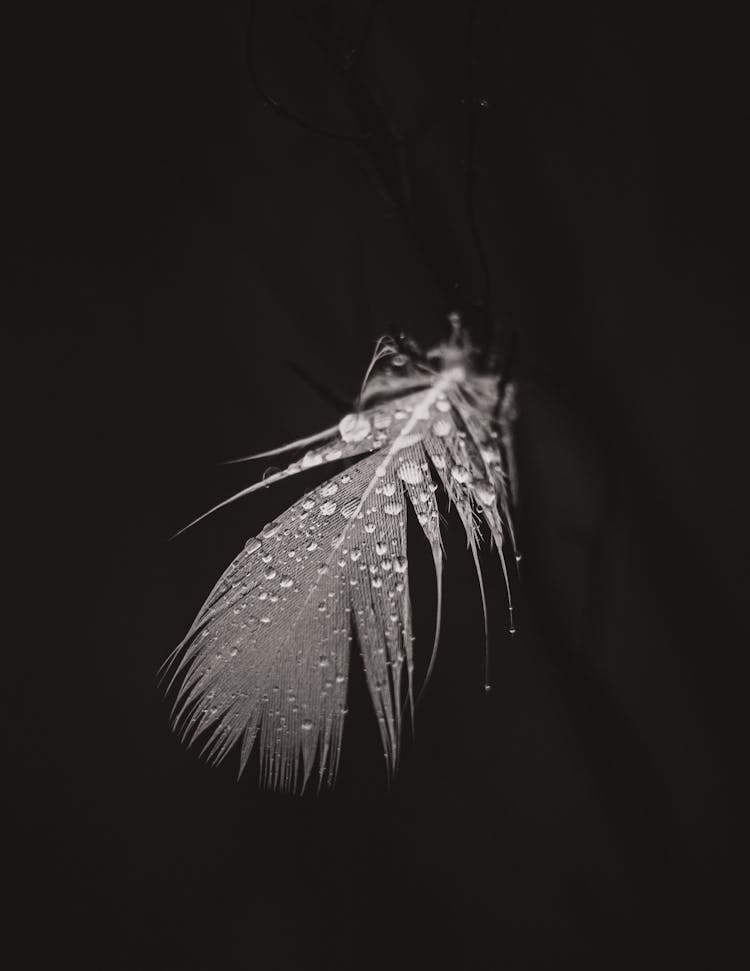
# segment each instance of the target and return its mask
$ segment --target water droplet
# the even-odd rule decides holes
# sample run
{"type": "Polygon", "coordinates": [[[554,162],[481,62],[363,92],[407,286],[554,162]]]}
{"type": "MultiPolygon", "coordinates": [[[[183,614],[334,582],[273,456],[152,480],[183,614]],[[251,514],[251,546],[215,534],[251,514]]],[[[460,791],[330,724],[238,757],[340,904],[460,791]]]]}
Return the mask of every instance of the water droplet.
{"type": "Polygon", "coordinates": [[[267,564],[271,562],[272,558],[273,558],[271,553],[265,553],[262,557],[262,561],[267,564]]]}
{"type": "Polygon", "coordinates": [[[362,556],[362,551],[358,547],[354,547],[350,552],[350,557],[353,562],[355,562],[362,556]]]}
{"type": "Polygon", "coordinates": [[[264,624],[268,624],[271,622],[271,618],[268,616],[262,616],[260,619],[260,623],[264,624]]]}
{"type": "Polygon", "coordinates": [[[274,568],[270,568],[264,572],[265,579],[270,580],[274,579],[277,575],[277,571],[274,568]]]}
{"type": "Polygon", "coordinates": [[[395,556],[393,560],[393,566],[396,572],[402,573],[406,572],[407,568],[407,558],[399,556],[395,556]]]}
{"type": "Polygon", "coordinates": [[[382,587],[382,579],[378,577],[374,577],[371,581],[372,588],[373,587],[377,589],[382,587]]]}
{"type": "Polygon", "coordinates": [[[318,604],[318,610],[322,612],[326,610],[327,609],[327,605],[325,601],[320,601],[318,604]]]}
{"type": "Polygon", "coordinates": [[[268,597],[268,593],[265,591],[261,591],[258,596],[258,600],[264,601],[269,598],[268,597]]]}
{"type": "Polygon", "coordinates": [[[329,569],[328,565],[324,564],[322,564],[318,567],[317,571],[319,575],[323,575],[327,574],[329,569]]]}
{"type": "Polygon", "coordinates": [[[321,668],[326,668],[330,666],[330,661],[328,657],[322,654],[319,659],[318,666],[321,668]]]}
{"type": "Polygon", "coordinates": [[[338,485],[334,482],[330,482],[323,485],[320,491],[321,496],[325,497],[329,497],[334,495],[338,490],[338,485]]]}
{"type": "Polygon", "coordinates": [[[364,527],[365,532],[369,534],[373,533],[376,529],[376,524],[371,522],[367,522],[364,527]]]}
{"type": "Polygon", "coordinates": [[[437,469],[441,470],[445,468],[446,463],[444,457],[440,455],[432,455],[431,458],[434,465],[437,469]]]}
{"type": "Polygon", "coordinates": [[[369,419],[365,416],[360,414],[350,414],[343,417],[339,423],[339,433],[344,442],[351,443],[355,443],[364,439],[370,433],[371,427],[369,419]]]}
{"type": "Polygon", "coordinates": [[[313,722],[309,719],[305,719],[301,722],[300,726],[302,731],[307,732],[311,731],[313,726],[313,722]]]}
{"type": "Polygon", "coordinates": [[[471,481],[472,475],[470,469],[463,466],[455,465],[451,470],[451,474],[454,479],[460,483],[464,484],[471,481]]]}
{"type": "Polygon", "coordinates": [[[256,537],[250,537],[245,544],[245,550],[249,553],[254,553],[260,548],[261,544],[260,540],[256,537]]]}
{"type": "Polygon", "coordinates": [[[391,559],[383,559],[381,562],[381,567],[384,572],[388,572],[391,570],[393,565],[391,559]]]}
{"type": "Polygon", "coordinates": [[[415,485],[422,481],[423,477],[423,473],[419,466],[414,462],[405,462],[399,467],[398,472],[401,479],[408,484],[415,485]]]}
{"type": "Polygon", "coordinates": [[[387,515],[396,516],[400,515],[404,508],[402,503],[398,502],[399,503],[389,503],[384,506],[384,511],[387,515]]]}
{"type": "Polygon", "coordinates": [[[302,501],[302,506],[304,510],[309,511],[315,506],[315,501],[312,497],[308,497],[302,501]]]}
{"type": "Polygon", "coordinates": [[[332,500],[328,500],[320,506],[319,511],[321,515],[328,516],[332,515],[336,512],[337,504],[332,500]]]}
{"type": "Polygon", "coordinates": [[[306,547],[307,551],[312,552],[318,548],[318,545],[316,541],[313,541],[306,547]]]}
{"type": "Polygon", "coordinates": [[[389,497],[394,495],[396,491],[396,485],[392,482],[388,482],[382,487],[382,492],[385,496],[389,497]]]}
{"type": "Polygon", "coordinates": [[[491,691],[491,686],[489,683],[485,683],[484,686],[484,691],[487,693],[491,691]]]}
{"type": "Polygon", "coordinates": [[[449,412],[451,409],[451,405],[449,401],[445,398],[441,398],[436,402],[435,406],[438,411],[445,413],[449,412]]]}
{"type": "Polygon", "coordinates": [[[388,545],[382,541],[378,541],[375,545],[375,550],[377,554],[382,556],[388,552],[388,545]]]}
{"type": "Polygon", "coordinates": [[[509,628],[509,632],[512,636],[513,635],[516,633],[516,628],[513,626],[509,628]]]}
{"type": "Polygon", "coordinates": [[[302,458],[300,463],[302,468],[307,468],[322,464],[323,460],[322,456],[320,454],[313,451],[308,451],[302,458]]]}
{"type": "Polygon", "coordinates": [[[453,426],[447,419],[439,419],[433,423],[432,430],[435,436],[440,437],[445,437],[451,434],[453,426]]]}
{"type": "Polygon", "coordinates": [[[328,461],[334,461],[340,458],[343,453],[341,449],[336,448],[329,451],[325,453],[325,459],[328,461]]]}
{"type": "Polygon", "coordinates": [[[343,484],[347,484],[351,481],[351,477],[352,476],[347,473],[346,473],[341,476],[340,480],[343,484]]]}
{"type": "Polygon", "coordinates": [[[290,588],[293,584],[293,579],[287,575],[286,575],[281,578],[280,585],[283,588],[290,588]]]}
{"type": "Polygon", "coordinates": [[[342,674],[337,674],[335,680],[337,684],[343,684],[346,680],[346,676],[342,674]]]}
{"type": "Polygon", "coordinates": [[[392,423],[392,416],[385,412],[380,412],[375,415],[373,421],[376,429],[385,429],[392,423]]]}
{"type": "Polygon", "coordinates": [[[519,563],[522,559],[522,554],[520,553],[516,553],[515,558],[517,563],[519,563]]]}
{"type": "Polygon", "coordinates": [[[393,413],[393,417],[397,420],[402,420],[406,418],[408,414],[408,412],[402,409],[398,409],[393,413]]]}

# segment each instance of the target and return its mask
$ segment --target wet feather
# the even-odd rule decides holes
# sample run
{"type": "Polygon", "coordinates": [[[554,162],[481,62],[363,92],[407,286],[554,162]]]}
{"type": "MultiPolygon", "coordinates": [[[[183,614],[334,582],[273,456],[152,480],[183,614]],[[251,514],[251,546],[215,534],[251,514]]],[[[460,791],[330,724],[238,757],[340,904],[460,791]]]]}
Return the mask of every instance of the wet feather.
{"type": "Polygon", "coordinates": [[[171,685],[177,686],[172,725],[186,742],[200,741],[205,758],[218,763],[239,746],[241,773],[255,745],[260,748],[261,780],[266,786],[293,791],[304,789],[316,766],[319,782],[334,782],[340,762],[352,641],[358,643],[389,773],[396,772],[405,705],[414,712],[414,662],[407,548],[407,507],[411,506],[432,553],[437,588],[435,637],[425,685],[433,668],[440,626],[443,550],[436,494],[441,488],[459,514],[475,564],[485,606],[478,552],[482,524],[488,529],[509,586],[504,550],[515,547],[510,519],[512,394],[498,401],[498,376],[475,372],[471,343],[457,330],[452,339],[424,355],[405,355],[388,339],[380,341],[363,383],[357,409],[332,428],[261,455],[312,447],[281,471],[247,487],[194,521],[245,495],[309,468],[349,458],[355,463],[308,492],[246,544],[218,581],[185,637],[165,663],[171,685]]]}

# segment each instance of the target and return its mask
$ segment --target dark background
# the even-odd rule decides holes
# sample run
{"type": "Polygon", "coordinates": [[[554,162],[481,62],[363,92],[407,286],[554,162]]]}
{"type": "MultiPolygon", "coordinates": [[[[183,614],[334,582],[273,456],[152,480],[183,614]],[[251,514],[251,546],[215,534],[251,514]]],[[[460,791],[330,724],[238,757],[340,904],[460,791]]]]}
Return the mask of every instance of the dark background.
{"type": "MultiPolygon", "coordinates": [[[[443,637],[434,678],[390,793],[361,671],[354,671],[342,770],[335,791],[296,799],[259,790],[255,763],[238,784],[235,761],[210,770],[172,737],[155,673],[240,545],[316,479],[315,473],[232,506],[170,544],[167,537],[200,511],[249,482],[257,467],[217,468],[217,462],[311,433],[339,416],[297,373],[300,365],[338,395],[353,397],[378,335],[402,327],[428,345],[446,336],[445,312],[475,305],[484,289],[465,209],[467,3],[378,2],[351,89],[318,44],[341,57],[363,37],[369,9],[363,2],[262,2],[256,14],[256,69],[267,91],[315,127],[355,133],[364,117],[376,130],[368,146],[321,136],[265,107],[248,76],[244,47],[250,7],[243,4],[148,2],[87,7],[26,2],[19,27],[7,32],[6,155],[12,164],[9,275],[16,300],[6,369],[9,477],[22,487],[20,595],[6,606],[24,632],[5,643],[10,754],[21,775],[9,785],[6,884],[14,901],[9,935],[22,947],[11,967],[184,968],[739,968],[749,966],[746,844],[746,547],[744,278],[741,144],[748,124],[741,66],[747,54],[738,9],[481,4],[473,49],[476,138],[475,212],[492,274],[492,312],[518,340],[521,580],[515,584],[519,634],[507,635],[500,571],[487,559],[493,691],[484,695],[480,604],[461,532],[450,522],[443,637]]],[[[428,560],[412,572],[420,664],[431,644],[433,587],[428,560]]]]}

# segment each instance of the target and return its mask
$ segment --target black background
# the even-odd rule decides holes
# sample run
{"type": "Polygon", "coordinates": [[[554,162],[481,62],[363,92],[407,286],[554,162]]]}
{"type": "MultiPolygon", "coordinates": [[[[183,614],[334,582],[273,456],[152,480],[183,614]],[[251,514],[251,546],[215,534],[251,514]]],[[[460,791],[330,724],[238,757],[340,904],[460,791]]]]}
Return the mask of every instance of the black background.
{"type": "MultiPolygon", "coordinates": [[[[7,612],[23,618],[23,635],[6,642],[11,756],[21,775],[9,788],[8,871],[20,967],[175,968],[739,968],[748,966],[745,809],[746,530],[744,288],[741,143],[747,123],[741,66],[746,54],[738,11],[483,4],[474,52],[476,92],[489,102],[477,115],[476,214],[492,271],[494,314],[518,334],[521,580],[515,584],[519,634],[507,635],[500,571],[487,558],[493,692],[484,695],[480,602],[460,531],[450,522],[443,637],[434,678],[390,793],[361,671],[353,678],[342,771],[335,791],[296,799],[259,790],[254,766],[238,784],[233,761],[209,770],[173,738],[155,674],[225,565],[248,537],[293,500],[301,484],[285,484],[232,506],[170,544],[167,537],[200,511],[249,482],[256,466],[217,467],[219,460],[273,446],[333,423],[339,415],[294,369],[301,365],[334,393],[352,399],[378,335],[402,327],[428,345],[446,336],[445,311],[478,300],[482,282],[464,207],[466,33],[469,3],[379,2],[357,73],[397,137],[383,158],[403,158],[411,199],[406,216],[384,195],[367,151],[348,141],[321,137],[266,108],[249,81],[243,49],[249,9],[243,4],[153,2],[87,7],[25,3],[20,29],[10,31],[6,156],[13,164],[12,279],[16,300],[7,370],[10,478],[24,491],[22,590],[7,612]]],[[[341,55],[360,37],[368,10],[361,2],[261,3],[256,24],[257,71],[267,89],[314,126],[356,132],[358,114],[345,85],[314,43],[316,31],[341,55]]],[[[430,646],[433,599],[429,562],[415,549],[412,582],[421,665],[430,646]]]]}

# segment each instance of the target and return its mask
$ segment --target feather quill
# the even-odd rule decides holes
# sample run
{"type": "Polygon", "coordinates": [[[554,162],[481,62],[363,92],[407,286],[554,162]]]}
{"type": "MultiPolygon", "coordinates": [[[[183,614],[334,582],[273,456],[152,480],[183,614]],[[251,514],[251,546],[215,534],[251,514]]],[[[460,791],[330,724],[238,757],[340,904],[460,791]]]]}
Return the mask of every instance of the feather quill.
{"type": "Polygon", "coordinates": [[[481,524],[487,527],[503,568],[513,629],[505,548],[515,546],[510,515],[512,463],[510,425],[515,414],[510,384],[499,401],[499,376],[479,373],[473,366],[474,348],[458,327],[450,340],[425,353],[405,353],[388,339],[381,339],[366,374],[355,410],[332,428],[251,458],[314,446],[282,470],[251,485],[208,511],[195,522],[236,499],[311,467],[348,458],[357,462],[308,492],[246,544],[220,578],[184,638],[162,667],[179,686],[172,714],[174,728],[186,742],[201,740],[205,757],[216,764],[239,744],[241,774],[255,745],[259,744],[262,784],[284,790],[303,790],[316,764],[319,782],[333,783],[340,762],[351,642],[357,638],[390,776],[397,768],[404,704],[414,712],[414,665],[406,538],[407,508],[410,504],[432,552],[437,589],[435,637],[425,685],[432,670],[439,637],[443,556],[436,492],[442,488],[461,519],[475,563],[487,622],[478,552],[481,524]]]}

